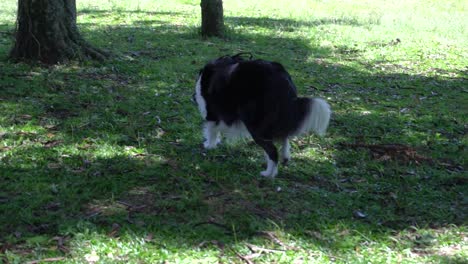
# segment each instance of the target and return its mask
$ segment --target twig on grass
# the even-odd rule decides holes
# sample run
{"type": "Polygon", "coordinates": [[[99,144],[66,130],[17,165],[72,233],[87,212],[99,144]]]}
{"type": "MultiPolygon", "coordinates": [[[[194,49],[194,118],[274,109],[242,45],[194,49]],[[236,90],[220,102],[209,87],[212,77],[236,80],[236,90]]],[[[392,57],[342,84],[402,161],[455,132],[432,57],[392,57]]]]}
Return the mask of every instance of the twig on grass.
{"type": "Polygon", "coordinates": [[[200,222],[193,225],[193,227],[198,227],[204,225],[212,225],[224,229],[226,234],[232,234],[232,232],[228,226],[212,221],[206,221],[204,222],[200,222]]]}
{"type": "Polygon", "coordinates": [[[298,250],[298,248],[291,246],[287,245],[283,242],[277,237],[276,236],[273,232],[263,231],[258,231],[260,232],[256,232],[256,235],[263,236],[269,239],[275,243],[279,245],[288,250],[298,250]]]}
{"type": "Polygon", "coordinates": [[[37,260],[26,262],[28,264],[36,264],[44,262],[55,262],[65,260],[65,258],[63,257],[56,257],[52,258],[48,258],[39,260],[37,260]]]}
{"type": "Polygon", "coordinates": [[[425,162],[433,163],[434,161],[430,158],[419,154],[416,149],[410,146],[399,144],[376,144],[354,143],[339,143],[340,146],[351,148],[365,148],[370,150],[374,158],[381,161],[392,160],[402,160],[408,162],[412,161],[418,164],[425,162]]]}
{"type": "Polygon", "coordinates": [[[239,258],[243,261],[248,264],[254,264],[254,262],[253,262],[248,258],[244,256],[243,256],[239,253],[233,249],[230,250],[239,258]]]}
{"type": "Polygon", "coordinates": [[[225,255],[225,245],[224,243],[217,240],[212,240],[210,241],[204,241],[198,245],[199,248],[203,248],[210,244],[217,246],[220,251],[219,259],[218,263],[223,263],[220,257],[225,255]]]}
{"type": "Polygon", "coordinates": [[[252,252],[253,253],[261,253],[265,252],[270,253],[283,253],[287,250],[279,249],[269,249],[261,247],[251,244],[246,243],[246,245],[252,252]]]}

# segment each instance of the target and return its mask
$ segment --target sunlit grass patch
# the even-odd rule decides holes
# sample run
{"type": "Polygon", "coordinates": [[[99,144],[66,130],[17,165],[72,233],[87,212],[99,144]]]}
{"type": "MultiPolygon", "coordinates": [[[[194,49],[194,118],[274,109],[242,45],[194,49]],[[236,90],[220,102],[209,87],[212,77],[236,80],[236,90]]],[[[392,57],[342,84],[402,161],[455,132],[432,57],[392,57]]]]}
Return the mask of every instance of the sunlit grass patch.
{"type": "Polygon", "coordinates": [[[463,263],[467,257],[466,210],[466,107],[467,7],[465,1],[293,1],[225,1],[226,38],[201,39],[198,34],[200,11],[199,1],[77,1],[79,29],[90,43],[111,52],[112,57],[104,63],[89,61],[46,67],[11,62],[6,59],[13,40],[16,0],[0,2],[0,261],[15,263],[41,260],[68,263],[217,263],[330,263],[463,263]],[[213,151],[202,150],[201,118],[191,99],[198,70],[210,59],[239,52],[252,52],[255,57],[281,62],[291,74],[301,96],[317,96],[327,99],[332,106],[333,116],[327,135],[321,138],[312,135],[292,140],[292,159],[288,165],[281,165],[278,177],[272,181],[259,178],[264,161],[262,150],[248,141],[226,144],[213,151]]]}

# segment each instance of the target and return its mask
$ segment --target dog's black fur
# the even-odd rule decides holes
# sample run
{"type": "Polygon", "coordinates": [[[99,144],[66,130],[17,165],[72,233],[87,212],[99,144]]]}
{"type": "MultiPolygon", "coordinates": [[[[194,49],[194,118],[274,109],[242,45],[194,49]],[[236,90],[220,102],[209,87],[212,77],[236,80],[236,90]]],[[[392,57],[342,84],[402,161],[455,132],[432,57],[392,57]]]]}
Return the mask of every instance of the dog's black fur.
{"type": "Polygon", "coordinates": [[[196,98],[200,111],[205,119],[205,136],[207,140],[204,147],[211,148],[217,143],[214,137],[218,137],[218,133],[231,128],[245,128],[256,143],[264,149],[267,155],[268,168],[262,175],[272,177],[277,174],[278,153],[273,141],[283,141],[283,158],[287,161],[289,157],[289,147],[288,138],[312,130],[319,134],[324,134],[330,117],[329,105],[323,100],[318,98],[301,98],[297,96],[297,90],[290,76],[281,64],[269,61],[244,59],[241,55],[221,57],[206,64],[200,73],[196,89],[196,98]],[[317,121],[319,127],[312,125],[306,123],[317,121]]]}

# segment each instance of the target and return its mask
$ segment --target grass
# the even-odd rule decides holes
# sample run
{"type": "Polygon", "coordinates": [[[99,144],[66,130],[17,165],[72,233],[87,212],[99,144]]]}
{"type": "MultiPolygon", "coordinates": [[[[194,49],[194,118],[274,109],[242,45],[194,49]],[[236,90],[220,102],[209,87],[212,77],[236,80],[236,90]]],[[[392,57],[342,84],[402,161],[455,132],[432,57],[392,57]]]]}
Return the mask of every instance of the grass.
{"type": "Polygon", "coordinates": [[[199,1],[78,1],[78,24],[83,34],[93,45],[113,51],[114,57],[105,63],[85,62],[49,67],[12,63],[6,58],[13,41],[16,1],[5,0],[0,5],[0,263],[34,263],[39,260],[66,263],[363,263],[464,263],[467,258],[467,225],[466,130],[467,119],[468,5],[463,1],[294,1],[225,1],[226,39],[201,39],[198,34],[200,21],[199,1]],[[291,73],[301,95],[325,97],[330,101],[335,115],[325,138],[310,136],[293,141],[293,161],[272,181],[261,179],[263,155],[256,145],[244,143],[207,152],[201,148],[201,119],[191,100],[197,71],[210,59],[242,51],[252,52],[257,57],[281,62],[291,73]],[[401,146],[402,150],[393,152],[389,147],[401,146]]]}

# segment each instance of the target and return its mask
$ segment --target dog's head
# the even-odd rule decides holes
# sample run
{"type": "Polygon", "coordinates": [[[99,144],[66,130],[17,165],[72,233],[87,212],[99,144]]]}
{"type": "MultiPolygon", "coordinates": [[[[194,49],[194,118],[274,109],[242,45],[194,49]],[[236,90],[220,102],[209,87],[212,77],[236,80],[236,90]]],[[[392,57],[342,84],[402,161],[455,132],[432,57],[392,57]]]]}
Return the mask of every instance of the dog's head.
{"type": "Polygon", "coordinates": [[[232,71],[232,66],[237,64],[240,62],[247,60],[252,60],[253,57],[251,53],[239,53],[231,56],[226,55],[213,60],[208,63],[200,70],[199,75],[204,75],[203,79],[210,80],[212,76],[216,73],[226,74],[229,75],[232,71]],[[248,58],[245,56],[248,55],[248,58]]]}
{"type": "Polygon", "coordinates": [[[211,61],[204,66],[199,72],[196,85],[195,92],[192,97],[192,99],[198,106],[201,113],[204,118],[206,118],[206,98],[211,94],[218,89],[222,89],[226,85],[229,80],[231,75],[235,70],[240,62],[248,60],[252,60],[253,56],[251,53],[240,53],[230,56],[226,55],[211,61]]]}

